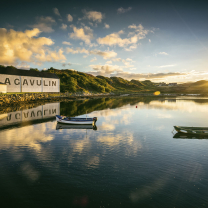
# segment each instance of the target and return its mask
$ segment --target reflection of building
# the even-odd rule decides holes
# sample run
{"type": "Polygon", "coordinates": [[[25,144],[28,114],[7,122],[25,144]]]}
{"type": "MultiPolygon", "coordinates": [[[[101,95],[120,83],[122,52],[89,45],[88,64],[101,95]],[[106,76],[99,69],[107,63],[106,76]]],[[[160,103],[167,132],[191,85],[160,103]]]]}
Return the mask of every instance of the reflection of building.
{"type": "Polygon", "coordinates": [[[0,68],[0,82],[1,82],[7,85],[7,92],[60,92],[60,80],[57,75],[50,73],[41,72],[26,70],[17,69],[13,68],[0,68]]]}
{"type": "Polygon", "coordinates": [[[0,115],[0,119],[2,117],[0,120],[0,128],[4,128],[4,127],[13,125],[31,122],[31,123],[37,121],[35,122],[40,122],[44,120],[48,120],[53,119],[55,120],[55,115],[60,114],[60,103],[50,103],[48,104],[43,105],[30,109],[28,109],[20,111],[12,112],[5,114],[0,115]]]}

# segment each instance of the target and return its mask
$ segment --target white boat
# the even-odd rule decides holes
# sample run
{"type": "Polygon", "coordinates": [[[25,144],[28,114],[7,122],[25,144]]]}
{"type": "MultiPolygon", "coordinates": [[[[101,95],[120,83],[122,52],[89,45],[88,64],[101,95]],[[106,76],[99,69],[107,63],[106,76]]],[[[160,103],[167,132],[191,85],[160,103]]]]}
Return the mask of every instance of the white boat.
{"type": "Polygon", "coordinates": [[[58,123],[69,124],[74,124],[78,125],[76,124],[83,125],[88,125],[92,124],[91,125],[95,123],[97,121],[97,117],[89,118],[84,118],[68,117],[64,116],[56,115],[56,119],[58,123]]]}

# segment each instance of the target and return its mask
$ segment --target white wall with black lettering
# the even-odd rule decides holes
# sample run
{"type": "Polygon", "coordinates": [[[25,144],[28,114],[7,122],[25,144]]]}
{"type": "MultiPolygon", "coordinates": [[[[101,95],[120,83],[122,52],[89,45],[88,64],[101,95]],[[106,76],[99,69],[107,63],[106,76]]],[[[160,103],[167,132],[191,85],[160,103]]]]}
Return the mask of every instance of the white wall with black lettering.
{"type": "Polygon", "coordinates": [[[60,81],[59,79],[49,78],[43,78],[27,76],[10,75],[4,74],[0,74],[0,82],[5,83],[7,86],[7,92],[60,92],[60,81]]]}

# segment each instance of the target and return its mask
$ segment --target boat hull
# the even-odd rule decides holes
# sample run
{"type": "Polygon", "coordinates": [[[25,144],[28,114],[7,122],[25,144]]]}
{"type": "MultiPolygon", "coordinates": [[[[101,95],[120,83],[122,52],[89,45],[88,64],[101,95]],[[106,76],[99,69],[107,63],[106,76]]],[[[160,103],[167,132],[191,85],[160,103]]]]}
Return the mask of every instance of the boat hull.
{"type": "Polygon", "coordinates": [[[96,124],[94,123],[98,120],[97,119],[96,117],[92,118],[80,118],[68,117],[56,115],[56,121],[59,123],[65,124],[78,125],[91,125],[96,124]]]}
{"type": "Polygon", "coordinates": [[[201,135],[208,136],[208,128],[206,127],[190,127],[178,126],[174,126],[175,130],[179,133],[188,134],[197,135],[201,135]]]}

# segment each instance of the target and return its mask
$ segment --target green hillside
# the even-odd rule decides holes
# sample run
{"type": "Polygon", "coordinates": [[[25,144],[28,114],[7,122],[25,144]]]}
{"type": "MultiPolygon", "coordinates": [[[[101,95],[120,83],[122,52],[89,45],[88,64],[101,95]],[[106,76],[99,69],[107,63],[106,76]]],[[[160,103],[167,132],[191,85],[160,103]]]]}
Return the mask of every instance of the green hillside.
{"type": "MultiPolygon", "coordinates": [[[[129,81],[120,77],[114,77],[94,76],[90,74],[67,69],[60,70],[52,67],[47,70],[42,71],[44,72],[53,73],[57,75],[60,79],[60,88],[61,92],[68,92],[73,93],[77,92],[84,93],[82,92],[99,93],[111,93],[109,92],[118,93],[151,93],[156,91],[160,91],[162,93],[189,93],[204,94],[208,94],[208,81],[204,80],[199,81],[191,83],[187,83],[179,84],[175,86],[158,87],[156,83],[154,83],[149,80],[142,81],[131,79],[133,80],[129,81]]],[[[4,66],[0,65],[0,69],[3,68],[16,68],[11,66],[4,66]]],[[[32,68],[29,70],[38,71],[40,70],[32,68]]]]}
{"type": "Polygon", "coordinates": [[[155,90],[156,89],[154,83],[148,80],[139,82],[139,81],[134,80],[137,82],[131,81],[129,81],[119,77],[110,77],[110,78],[102,76],[98,76],[96,77],[92,75],[72,70],[61,70],[55,69],[51,67],[51,68],[45,71],[45,72],[54,73],[60,78],[61,86],[60,84],[61,90],[61,92],[90,92],[94,93],[98,92],[102,93],[117,92],[151,92],[155,90]]]}

